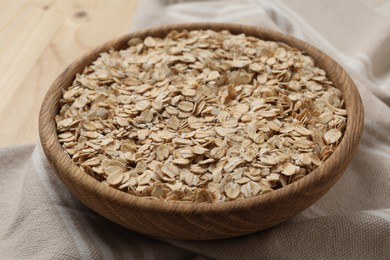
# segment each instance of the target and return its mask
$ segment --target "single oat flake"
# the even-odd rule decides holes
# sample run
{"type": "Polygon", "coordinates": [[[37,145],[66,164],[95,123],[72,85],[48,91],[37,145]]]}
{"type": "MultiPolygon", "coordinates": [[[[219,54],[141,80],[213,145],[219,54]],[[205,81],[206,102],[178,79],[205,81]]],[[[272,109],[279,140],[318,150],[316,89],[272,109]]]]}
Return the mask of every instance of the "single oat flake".
{"type": "Polygon", "coordinates": [[[195,203],[228,201],[260,195],[286,186],[308,175],[330,157],[342,139],[346,127],[347,115],[341,93],[327,77],[325,71],[317,67],[312,58],[285,44],[263,40],[242,34],[234,35],[227,31],[198,30],[188,31],[171,31],[165,38],[152,37],[131,39],[127,49],[102,53],[98,59],[76,76],[71,86],[63,91],[59,113],[56,118],[59,141],[72,160],[86,173],[97,179],[103,184],[130,194],[163,201],[195,203]]]}

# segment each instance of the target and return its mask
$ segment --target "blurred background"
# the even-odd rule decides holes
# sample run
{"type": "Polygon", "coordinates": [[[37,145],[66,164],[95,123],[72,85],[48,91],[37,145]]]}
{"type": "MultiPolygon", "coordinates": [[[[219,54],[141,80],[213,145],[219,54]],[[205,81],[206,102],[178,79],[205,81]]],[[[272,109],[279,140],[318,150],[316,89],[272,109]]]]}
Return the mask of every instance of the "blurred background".
{"type": "Polygon", "coordinates": [[[74,60],[90,49],[112,38],[128,32],[130,27],[133,16],[139,0],[117,0],[111,1],[79,0],[62,0],[58,1],[48,0],[0,0],[0,119],[0,147],[10,145],[36,142],[38,137],[37,123],[39,110],[44,94],[57,76],[74,60]]]}

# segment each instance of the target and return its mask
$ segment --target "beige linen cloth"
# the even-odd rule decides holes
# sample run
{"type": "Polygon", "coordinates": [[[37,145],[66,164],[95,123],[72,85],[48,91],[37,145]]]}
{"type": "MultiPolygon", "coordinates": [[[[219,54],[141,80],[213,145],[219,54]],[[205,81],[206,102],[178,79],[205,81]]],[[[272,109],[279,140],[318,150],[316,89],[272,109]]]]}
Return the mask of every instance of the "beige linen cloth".
{"type": "Polygon", "coordinates": [[[39,144],[0,149],[0,259],[203,259],[207,258],[226,259],[390,259],[390,3],[386,0],[358,1],[347,0],[309,1],[300,0],[288,1],[264,1],[258,0],[236,1],[164,1],[142,0],[132,30],[168,23],[195,21],[232,22],[265,27],[286,33],[305,40],[323,50],[335,59],[350,73],[360,92],[365,106],[365,124],[359,148],[355,158],[343,176],[333,189],[311,207],[292,219],[273,228],[243,237],[217,241],[192,241],[154,240],[129,231],[105,219],[87,208],[71,195],[57,178],[42,152],[39,144]]]}

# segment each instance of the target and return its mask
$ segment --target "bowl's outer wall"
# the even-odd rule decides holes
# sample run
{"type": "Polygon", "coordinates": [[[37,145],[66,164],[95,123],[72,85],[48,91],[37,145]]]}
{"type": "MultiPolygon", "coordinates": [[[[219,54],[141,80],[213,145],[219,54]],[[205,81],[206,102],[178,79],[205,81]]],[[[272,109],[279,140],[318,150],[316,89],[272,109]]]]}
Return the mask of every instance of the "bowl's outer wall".
{"type": "Polygon", "coordinates": [[[276,225],[297,214],[311,205],[329,190],[341,176],[350,162],[357,148],[363,124],[363,106],[358,92],[350,77],[335,61],[317,49],[308,44],[289,36],[265,29],[240,25],[226,24],[201,23],[203,24],[183,24],[166,26],[142,31],[124,36],[109,42],[95,49],[74,62],[58,77],[49,90],[42,104],[39,121],[40,136],[43,149],[48,159],[54,167],[58,176],[69,190],[81,201],[96,212],[113,221],[125,227],[137,232],[157,237],[190,240],[207,240],[233,237],[251,233],[276,225]],[[172,30],[181,30],[183,29],[212,29],[218,31],[226,29],[235,34],[243,33],[263,39],[286,43],[297,48],[313,57],[317,65],[326,71],[328,76],[341,91],[345,101],[345,105],[348,112],[347,127],[343,138],[335,152],[324,164],[302,179],[281,189],[256,197],[229,202],[208,204],[204,203],[195,204],[175,203],[166,203],[138,197],[105,186],[79,169],[66,154],[58,141],[54,117],[58,112],[62,90],[70,86],[76,74],[80,72],[98,57],[99,53],[112,49],[121,49],[126,48],[128,39],[135,37],[144,38],[149,35],[162,37],[172,30]]]}

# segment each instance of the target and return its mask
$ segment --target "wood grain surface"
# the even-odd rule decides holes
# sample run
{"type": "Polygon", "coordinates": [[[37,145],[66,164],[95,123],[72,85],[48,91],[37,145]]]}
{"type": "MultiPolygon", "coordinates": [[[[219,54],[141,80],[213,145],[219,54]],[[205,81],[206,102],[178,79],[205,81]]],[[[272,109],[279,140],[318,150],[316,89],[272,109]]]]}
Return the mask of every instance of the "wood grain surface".
{"type": "Polygon", "coordinates": [[[247,26],[223,24],[185,24],[160,27],[124,36],[107,43],[86,54],[66,69],[53,84],[46,96],[41,109],[39,129],[42,146],[47,157],[56,169],[57,174],[70,191],[88,206],[100,214],[117,223],[137,232],[153,236],[178,239],[205,240],[233,237],[251,233],[276,225],[297,214],[311,205],[327,192],[340,177],[353,157],[359,141],[363,123],[363,108],[359,94],[352,80],[336,62],[322,52],[308,44],[294,38],[268,30],[247,26]],[[220,203],[196,203],[192,204],[173,202],[161,202],[131,195],[106,186],[80,170],[64,152],[58,141],[54,117],[58,111],[58,103],[63,89],[69,86],[73,80],[75,75],[97,58],[98,54],[111,48],[124,48],[130,37],[163,36],[173,29],[209,29],[218,30],[227,29],[235,34],[242,33],[268,40],[284,42],[305,52],[314,58],[318,66],[322,68],[327,72],[328,76],[341,91],[344,98],[348,115],[346,132],[339,146],[325,163],[305,177],[287,186],[272,192],[249,198],[220,203]]]}
{"type": "Polygon", "coordinates": [[[49,87],[58,75],[74,60],[90,49],[112,38],[128,32],[138,0],[80,0],[0,0],[0,116],[1,120],[0,127],[0,147],[16,144],[31,143],[38,141],[38,116],[43,97],[49,87]]]}

